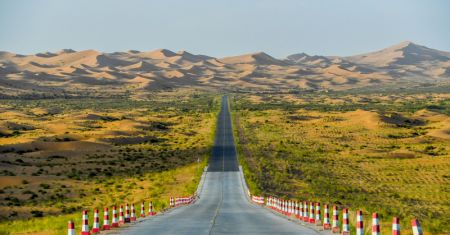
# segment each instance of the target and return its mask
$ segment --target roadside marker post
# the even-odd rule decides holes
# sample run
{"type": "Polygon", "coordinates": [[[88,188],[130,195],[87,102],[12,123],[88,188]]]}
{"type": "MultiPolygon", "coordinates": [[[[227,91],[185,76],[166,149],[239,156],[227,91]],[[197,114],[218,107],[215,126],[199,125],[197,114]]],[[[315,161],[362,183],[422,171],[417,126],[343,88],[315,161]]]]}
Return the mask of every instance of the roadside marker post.
{"type": "Polygon", "coordinates": [[[372,214],[372,235],[380,235],[380,226],[379,222],[378,213],[377,214],[376,212],[372,214]]]}
{"type": "Polygon", "coordinates": [[[136,221],[136,213],[134,203],[132,203],[131,206],[131,216],[130,221],[136,221]]]}
{"type": "Polygon", "coordinates": [[[298,201],[295,201],[295,216],[297,219],[300,218],[300,214],[299,205],[298,201]]]}
{"type": "Polygon", "coordinates": [[[348,212],[348,208],[344,208],[343,211],[343,217],[342,230],[342,234],[340,235],[349,235],[350,233],[349,221],[348,212]]]}
{"type": "Polygon", "coordinates": [[[98,209],[94,209],[94,218],[92,230],[92,233],[98,233],[100,232],[99,215],[98,209]]]}
{"type": "Polygon", "coordinates": [[[308,206],[308,202],[306,201],[304,201],[304,215],[303,220],[305,223],[309,222],[309,215],[308,206]]]}
{"type": "Polygon", "coordinates": [[[418,219],[415,219],[411,220],[411,222],[413,233],[415,235],[423,235],[423,231],[422,230],[421,225],[418,219]]]}
{"type": "Polygon", "coordinates": [[[309,223],[311,224],[315,224],[315,211],[314,202],[310,202],[310,206],[309,219],[309,223]]]}
{"type": "Polygon", "coordinates": [[[125,209],[125,218],[124,222],[126,223],[130,223],[131,221],[130,214],[130,210],[129,205],[127,202],[125,209]]]}
{"type": "Polygon", "coordinates": [[[392,235],[400,235],[400,222],[398,217],[394,217],[393,219],[392,226],[392,235]]]}
{"type": "Polygon", "coordinates": [[[156,214],[153,210],[153,206],[152,201],[149,202],[149,206],[148,215],[150,216],[154,216],[156,214]]]}
{"type": "Polygon", "coordinates": [[[329,230],[331,229],[329,213],[329,206],[330,205],[326,204],[324,206],[324,216],[323,229],[325,230],[329,230]]]}
{"type": "Polygon", "coordinates": [[[74,222],[72,221],[68,221],[68,233],[66,234],[71,235],[75,235],[75,229],[74,222]]]}
{"type": "Polygon", "coordinates": [[[334,205],[333,208],[333,213],[332,228],[332,232],[335,233],[339,233],[340,231],[339,223],[339,219],[338,210],[336,205],[334,205]]]}
{"type": "Polygon", "coordinates": [[[303,207],[303,203],[301,200],[299,203],[299,220],[303,220],[304,212],[303,207]]]}
{"type": "Polygon", "coordinates": [[[123,205],[120,205],[119,214],[119,225],[121,225],[125,223],[124,214],[123,205]]]}
{"type": "Polygon", "coordinates": [[[102,229],[105,230],[110,230],[109,217],[108,208],[106,207],[105,206],[104,211],[103,224],[102,229]]]}
{"type": "Polygon", "coordinates": [[[113,207],[112,214],[113,212],[112,216],[113,214],[112,220],[111,227],[115,227],[113,228],[119,227],[119,221],[117,217],[117,210],[115,204],[113,207]]]}
{"type": "Polygon", "coordinates": [[[140,217],[145,217],[145,202],[143,201],[141,205],[141,210],[140,217]]]}
{"type": "Polygon", "coordinates": [[[316,205],[316,209],[315,207],[316,211],[315,224],[318,226],[322,226],[321,215],[321,207],[320,202],[317,202],[316,205]]]}
{"type": "Polygon", "coordinates": [[[356,235],[364,235],[364,230],[363,215],[361,210],[359,210],[357,211],[356,224],[356,235]]]}
{"type": "Polygon", "coordinates": [[[88,219],[88,215],[86,210],[83,210],[82,218],[82,222],[81,235],[90,235],[89,224],[88,219]]]}

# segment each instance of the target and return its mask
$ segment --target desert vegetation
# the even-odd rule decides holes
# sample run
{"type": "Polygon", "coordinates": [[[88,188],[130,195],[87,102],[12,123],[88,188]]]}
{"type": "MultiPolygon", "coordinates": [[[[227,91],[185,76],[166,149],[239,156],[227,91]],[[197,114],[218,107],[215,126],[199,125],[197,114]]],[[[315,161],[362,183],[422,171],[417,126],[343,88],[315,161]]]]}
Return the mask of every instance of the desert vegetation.
{"type": "MultiPolygon", "coordinates": [[[[253,194],[260,195],[286,197],[291,199],[316,201],[348,207],[354,212],[360,208],[365,212],[366,225],[371,225],[369,221],[372,212],[380,213],[382,224],[382,234],[390,234],[392,216],[400,216],[402,223],[402,233],[411,233],[409,221],[413,217],[420,218],[427,234],[444,234],[450,231],[449,216],[450,174],[450,97],[448,93],[367,93],[363,94],[330,92],[319,94],[273,94],[235,95],[232,103],[236,137],[241,163],[244,167],[247,180],[253,194]]],[[[370,234],[370,227],[366,226],[366,234],[370,234]]],[[[353,213],[350,217],[355,220],[353,213]]]]}
{"type": "Polygon", "coordinates": [[[195,191],[202,170],[206,163],[213,141],[215,118],[219,100],[216,96],[207,94],[162,92],[158,95],[141,101],[125,99],[49,99],[27,100],[0,100],[0,183],[0,234],[7,234],[44,232],[42,234],[61,234],[66,228],[67,219],[72,219],[80,224],[80,212],[83,208],[90,209],[122,204],[126,202],[139,204],[142,200],[153,201],[155,209],[159,210],[167,206],[169,197],[187,195],[195,191]]]}

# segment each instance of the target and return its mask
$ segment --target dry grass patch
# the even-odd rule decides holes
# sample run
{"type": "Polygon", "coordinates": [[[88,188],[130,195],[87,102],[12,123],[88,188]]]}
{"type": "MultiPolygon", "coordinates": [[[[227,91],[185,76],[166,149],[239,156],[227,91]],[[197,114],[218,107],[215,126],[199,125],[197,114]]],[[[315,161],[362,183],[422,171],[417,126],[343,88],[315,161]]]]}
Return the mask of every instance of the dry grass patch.
{"type": "MultiPolygon", "coordinates": [[[[450,120],[448,115],[420,108],[436,102],[432,96],[431,100],[425,101],[414,110],[411,104],[399,104],[388,101],[364,108],[356,104],[351,108],[349,104],[316,103],[315,99],[308,105],[299,105],[275,101],[262,104],[251,103],[243,97],[235,100],[234,106],[238,110],[234,113],[241,159],[254,193],[283,196],[304,200],[315,200],[349,207],[354,210],[363,209],[368,220],[372,212],[379,212],[383,221],[382,234],[388,234],[392,216],[401,216],[404,228],[409,228],[409,218],[416,217],[422,221],[426,231],[432,234],[442,234],[449,230],[448,217],[449,206],[447,202],[450,197],[450,176],[448,172],[450,168],[450,138],[435,133],[445,132],[450,126],[450,120]]],[[[411,103],[417,103],[421,100],[412,99],[411,103]]],[[[317,100],[324,100],[321,96],[317,100]]]]}
{"type": "MultiPolygon", "coordinates": [[[[39,217],[58,216],[78,212],[83,208],[100,207],[126,201],[137,202],[142,199],[161,199],[160,205],[156,200],[155,208],[162,208],[165,204],[165,196],[192,193],[198,179],[196,163],[199,157],[204,165],[213,142],[213,132],[219,99],[213,95],[203,94],[194,94],[170,97],[168,93],[165,100],[158,99],[143,101],[98,99],[43,100],[18,101],[6,100],[0,101],[0,106],[4,112],[0,118],[0,130],[16,131],[12,136],[0,136],[0,219],[5,222],[39,217]],[[36,109],[58,110],[58,113],[44,112],[29,112],[36,109]]],[[[22,222],[31,228],[36,226],[22,222]]]]}

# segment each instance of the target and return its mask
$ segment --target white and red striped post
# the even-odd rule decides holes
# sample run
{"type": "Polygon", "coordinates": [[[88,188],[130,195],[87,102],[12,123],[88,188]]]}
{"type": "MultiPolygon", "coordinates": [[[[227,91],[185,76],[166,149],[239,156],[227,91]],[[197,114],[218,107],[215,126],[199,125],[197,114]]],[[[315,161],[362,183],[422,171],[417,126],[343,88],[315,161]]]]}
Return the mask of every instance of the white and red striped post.
{"type": "Polygon", "coordinates": [[[170,207],[174,207],[175,206],[174,203],[174,198],[172,197],[170,197],[170,207]]]}
{"type": "Polygon", "coordinates": [[[301,200],[299,203],[299,220],[302,220],[303,218],[303,213],[304,215],[303,210],[303,203],[301,200]]]}
{"type": "Polygon", "coordinates": [[[141,210],[140,217],[145,217],[145,202],[143,201],[141,205],[141,210]]]}
{"type": "Polygon", "coordinates": [[[90,235],[89,225],[88,218],[88,214],[86,210],[83,210],[82,215],[82,222],[81,235],[90,235]]]}
{"type": "Polygon", "coordinates": [[[137,217],[136,219],[136,213],[134,204],[135,203],[131,204],[131,216],[130,221],[136,221],[137,217]]]}
{"type": "Polygon", "coordinates": [[[288,201],[286,200],[284,200],[284,214],[287,215],[288,215],[288,201]]]}
{"type": "Polygon", "coordinates": [[[130,214],[130,210],[128,202],[125,207],[125,218],[124,222],[126,223],[130,223],[131,221],[130,214]]]}
{"type": "Polygon", "coordinates": [[[280,213],[283,213],[284,211],[284,201],[282,199],[278,199],[280,200],[280,213]]]}
{"type": "Polygon", "coordinates": [[[348,212],[348,208],[344,208],[343,211],[343,216],[342,231],[342,235],[349,235],[350,233],[349,221],[348,212]]]}
{"type": "Polygon", "coordinates": [[[330,219],[329,214],[329,206],[330,205],[326,204],[324,206],[324,219],[323,226],[324,230],[328,230],[331,229],[330,219]]]}
{"type": "Polygon", "coordinates": [[[100,232],[100,228],[99,217],[98,209],[94,209],[94,218],[92,230],[92,233],[98,233],[100,232]]]}
{"type": "Polygon", "coordinates": [[[295,216],[296,214],[295,209],[296,211],[295,202],[293,201],[291,201],[291,214],[295,216]]]}
{"type": "Polygon", "coordinates": [[[392,235],[400,235],[400,225],[399,221],[400,222],[398,217],[394,217],[393,219],[392,226],[392,235]]]}
{"type": "Polygon", "coordinates": [[[116,206],[113,206],[112,213],[113,213],[112,216],[113,214],[112,220],[111,227],[119,227],[119,221],[118,219],[116,206]]]}
{"type": "Polygon", "coordinates": [[[412,228],[413,232],[413,235],[423,235],[423,233],[421,225],[418,219],[414,219],[412,220],[411,221],[412,228]]]}
{"type": "Polygon", "coordinates": [[[68,233],[66,234],[71,235],[75,235],[75,229],[74,222],[70,220],[69,222],[68,220],[68,233]]]}
{"type": "Polygon", "coordinates": [[[110,229],[109,218],[108,208],[106,207],[104,208],[104,212],[103,227],[102,225],[103,230],[108,230],[110,229]]]}
{"type": "Polygon", "coordinates": [[[295,201],[295,215],[297,219],[300,218],[300,214],[299,205],[298,201],[295,201]]]}
{"type": "Polygon", "coordinates": [[[148,215],[151,216],[152,216],[156,214],[153,210],[153,208],[152,201],[149,202],[149,206],[148,215]]]}
{"type": "Polygon", "coordinates": [[[321,226],[322,225],[321,216],[321,211],[320,202],[318,202],[317,201],[315,210],[316,212],[315,223],[317,226],[321,226]]]}
{"type": "Polygon", "coordinates": [[[283,215],[284,213],[284,200],[280,199],[280,211],[283,215]]]}
{"type": "Polygon", "coordinates": [[[340,232],[338,212],[337,206],[335,206],[337,205],[333,206],[333,210],[332,227],[332,232],[334,233],[338,233],[340,232]]]}
{"type": "Polygon", "coordinates": [[[119,224],[124,224],[125,222],[124,214],[123,205],[120,205],[119,214],[119,224]]]}
{"type": "Polygon", "coordinates": [[[285,214],[287,215],[291,214],[289,213],[290,209],[290,206],[289,205],[290,201],[288,200],[286,200],[285,203],[285,214]]]}
{"type": "Polygon", "coordinates": [[[277,201],[277,211],[281,213],[282,211],[282,200],[278,198],[277,201]]]}
{"type": "Polygon", "coordinates": [[[113,206],[112,212],[112,216],[111,227],[119,227],[119,222],[117,212],[116,206],[113,206]]]}
{"type": "Polygon", "coordinates": [[[308,207],[308,203],[306,200],[304,203],[304,212],[303,221],[305,222],[309,222],[309,214],[308,207]]]}
{"type": "Polygon", "coordinates": [[[292,209],[295,209],[291,206],[293,206],[293,204],[291,200],[289,200],[288,203],[288,216],[291,216],[293,211],[292,209]]]}
{"type": "Polygon", "coordinates": [[[377,214],[376,212],[372,214],[372,235],[380,235],[380,226],[379,222],[378,213],[377,214]]]}
{"type": "Polygon", "coordinates": [[[315,222],[315,210],[314,203],[312,202],[310,202],[310,208],[309,219],[309,223],[314,224],[315,222]]]}
{"type": "Polygon", "coordinates": [[[361,210],[359,210],[357,211],[356,224],[356,235],[364,235],[364,228],[363,219],[363,215],[361,210]]]}
{"type": "Polygon", "coordinates": [[[293,213],[296,218],[298,218],[298,205],[297,201],[293,201],[293,213]]]}
{"type": "Polygon", "coordinates": [[[282,199],[279,199],[278,204],[278,208],[279,206],[278,211],[279,213],[283,213],[283,203],[282,199]]]}
{"type": "Polygon", "coordinates": [[[283,201],[285,202],[285,208],[284,206],[285,215],[289,215],[289,201],[287,200],[283,201]]]}

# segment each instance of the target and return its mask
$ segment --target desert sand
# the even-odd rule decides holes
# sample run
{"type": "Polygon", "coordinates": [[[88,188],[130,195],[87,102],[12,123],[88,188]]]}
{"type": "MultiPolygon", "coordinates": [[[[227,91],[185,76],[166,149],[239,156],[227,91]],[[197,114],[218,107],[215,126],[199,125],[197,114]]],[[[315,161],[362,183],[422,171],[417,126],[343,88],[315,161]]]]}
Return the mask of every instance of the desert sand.
{"type": "Polygon", "coordinates": [[[54,53],[48,52],[31,55],[20,55],[8,52],[0,52],[0,93],[2,97],[29,96],[47,97],[58,96],[95,96],[132,94],[136,96],[153,90],[187,88],[242,90],[294,89],[303,90],[342,90],[359,87],[406,86],[415,86],[425,83],[448,83],[450,79],[450,53],[429,48],[409,42],[404,42],[376,52],[347,57],[327,56],[313,56],[302,53],[291,55],[284,59],[277,59],[263,52],[220,58],[192,54],[186,51],[175,52],[165,49],[143,52],[132,50],[125,52],[104,53],[93,50],[75,51],[68,48],[54,53]]]}

